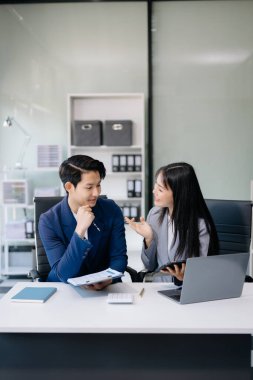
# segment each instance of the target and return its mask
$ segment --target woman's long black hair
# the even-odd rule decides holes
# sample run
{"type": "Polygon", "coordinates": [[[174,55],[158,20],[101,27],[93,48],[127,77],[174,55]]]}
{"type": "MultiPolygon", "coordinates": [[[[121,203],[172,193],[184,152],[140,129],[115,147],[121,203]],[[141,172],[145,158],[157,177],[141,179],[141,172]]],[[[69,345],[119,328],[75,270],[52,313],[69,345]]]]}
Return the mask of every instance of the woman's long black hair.
{"type": "MultiPolygon", "coordinates": [[[[187,257],[195,257],[200,255],[199,226],[199,219],[203,219],[210,236],[208,255],[213,255],[218,253],[219,247],[217,233],[213,220],[207,207],[204,199],[193,167],[189,164],[182,162],[167,165],[160,168],[156,173],[156,178],[161,173],[163,184],[167,189],[169,186],[173,193],[174,204],[171,218],[174,225],[174,244],[178,235],[179,237],[179,245],[175,256],[180,259],[185,249],[187,252],[187,257]]],[[[167,210],[166,207],[161,209],[159,220],[161,224],[167,210]]]]}

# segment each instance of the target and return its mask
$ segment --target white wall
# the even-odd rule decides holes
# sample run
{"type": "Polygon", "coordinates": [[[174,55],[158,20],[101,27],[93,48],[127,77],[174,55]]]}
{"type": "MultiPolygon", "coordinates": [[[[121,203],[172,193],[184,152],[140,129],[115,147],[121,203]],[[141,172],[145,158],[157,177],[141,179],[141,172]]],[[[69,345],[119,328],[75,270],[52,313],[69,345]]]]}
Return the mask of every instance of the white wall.
{"type": "MultiPolygon", "coordinates": [[[[67,93],[108,92],[147,92],[147,16],[145,3],[123,3],[81,3],[0,5],[0,116],[1,124],[7,114],[13,116],[33,136],[23,163],[29,168],[36,167],[36,144],[62,144],[64,156],[66,154],[67,134],[67,93]]],[[[0,128],[0,168],[4,165],[10,167],[14,166],[23,137],[20,131],[0,128]]]]}

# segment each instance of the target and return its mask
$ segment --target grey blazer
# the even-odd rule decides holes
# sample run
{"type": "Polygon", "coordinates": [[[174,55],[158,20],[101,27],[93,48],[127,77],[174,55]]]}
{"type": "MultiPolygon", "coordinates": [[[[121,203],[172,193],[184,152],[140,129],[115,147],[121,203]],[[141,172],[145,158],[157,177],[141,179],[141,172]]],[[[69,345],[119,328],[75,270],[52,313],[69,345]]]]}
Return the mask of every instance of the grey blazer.
{"type": "MultiPolygon", "coordinates": [[[[166,263],[175,261],[175,256],[176,252],[179,242],[179,237],[178,235],[176,241],[169,251],[168,246],[168,215],[167,211],[161,224],[159,224],[158,220],[160,212],[160,207],[153,207],[149,212],[147,217],[147,221],[151,226],[154,236],[153,240],[150,246],[146,250],[144,243],[142,249],[141,258],[144,265],[147,270],[153,272],[166,263]]],[[[210,237],[203,219],[199,219],[199,228],[200,250],[200,256],[207,256],[209,244],[210,237]]],[[[167,275],[165,276],[158,273],[152,281],[171,281],[171,276],[167,275]]],[[[181,259],[187,259],[187,253],[185,250],[181,259]]]]}

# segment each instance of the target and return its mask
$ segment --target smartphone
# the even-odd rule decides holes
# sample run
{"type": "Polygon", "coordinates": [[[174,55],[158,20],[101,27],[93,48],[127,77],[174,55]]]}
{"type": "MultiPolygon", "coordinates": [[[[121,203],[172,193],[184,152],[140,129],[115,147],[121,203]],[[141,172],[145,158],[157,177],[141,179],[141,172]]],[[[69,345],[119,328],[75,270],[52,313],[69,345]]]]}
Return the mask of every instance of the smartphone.
{"type": "Polygon", "coordinates": [[[181,270],[183,262],[185,265],[186,261],[187,260],[181,260],[183,261],[172,262],[166,263],[168,264],[162,265],[159,269],[159,270],[166,269],[164,268],[168,267],[174,270],[174,265],[177,265],[181,270]]]}

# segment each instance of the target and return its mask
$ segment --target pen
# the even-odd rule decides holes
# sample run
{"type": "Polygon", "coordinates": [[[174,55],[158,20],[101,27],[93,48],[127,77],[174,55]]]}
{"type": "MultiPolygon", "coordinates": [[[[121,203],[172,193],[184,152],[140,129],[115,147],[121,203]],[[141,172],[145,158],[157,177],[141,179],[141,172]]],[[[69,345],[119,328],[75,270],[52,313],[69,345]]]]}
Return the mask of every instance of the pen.
{"type": "Polygon", "coordinates": [[[96,229],[100,232],[100,228],[93,222],[92,224],[94,225],[96,229]]]}
{"type": "Polygon", "coordinates": [[[144,293],[144,288],[142,288],[139,294],[140,297],[142,297],[144,293]]]}

